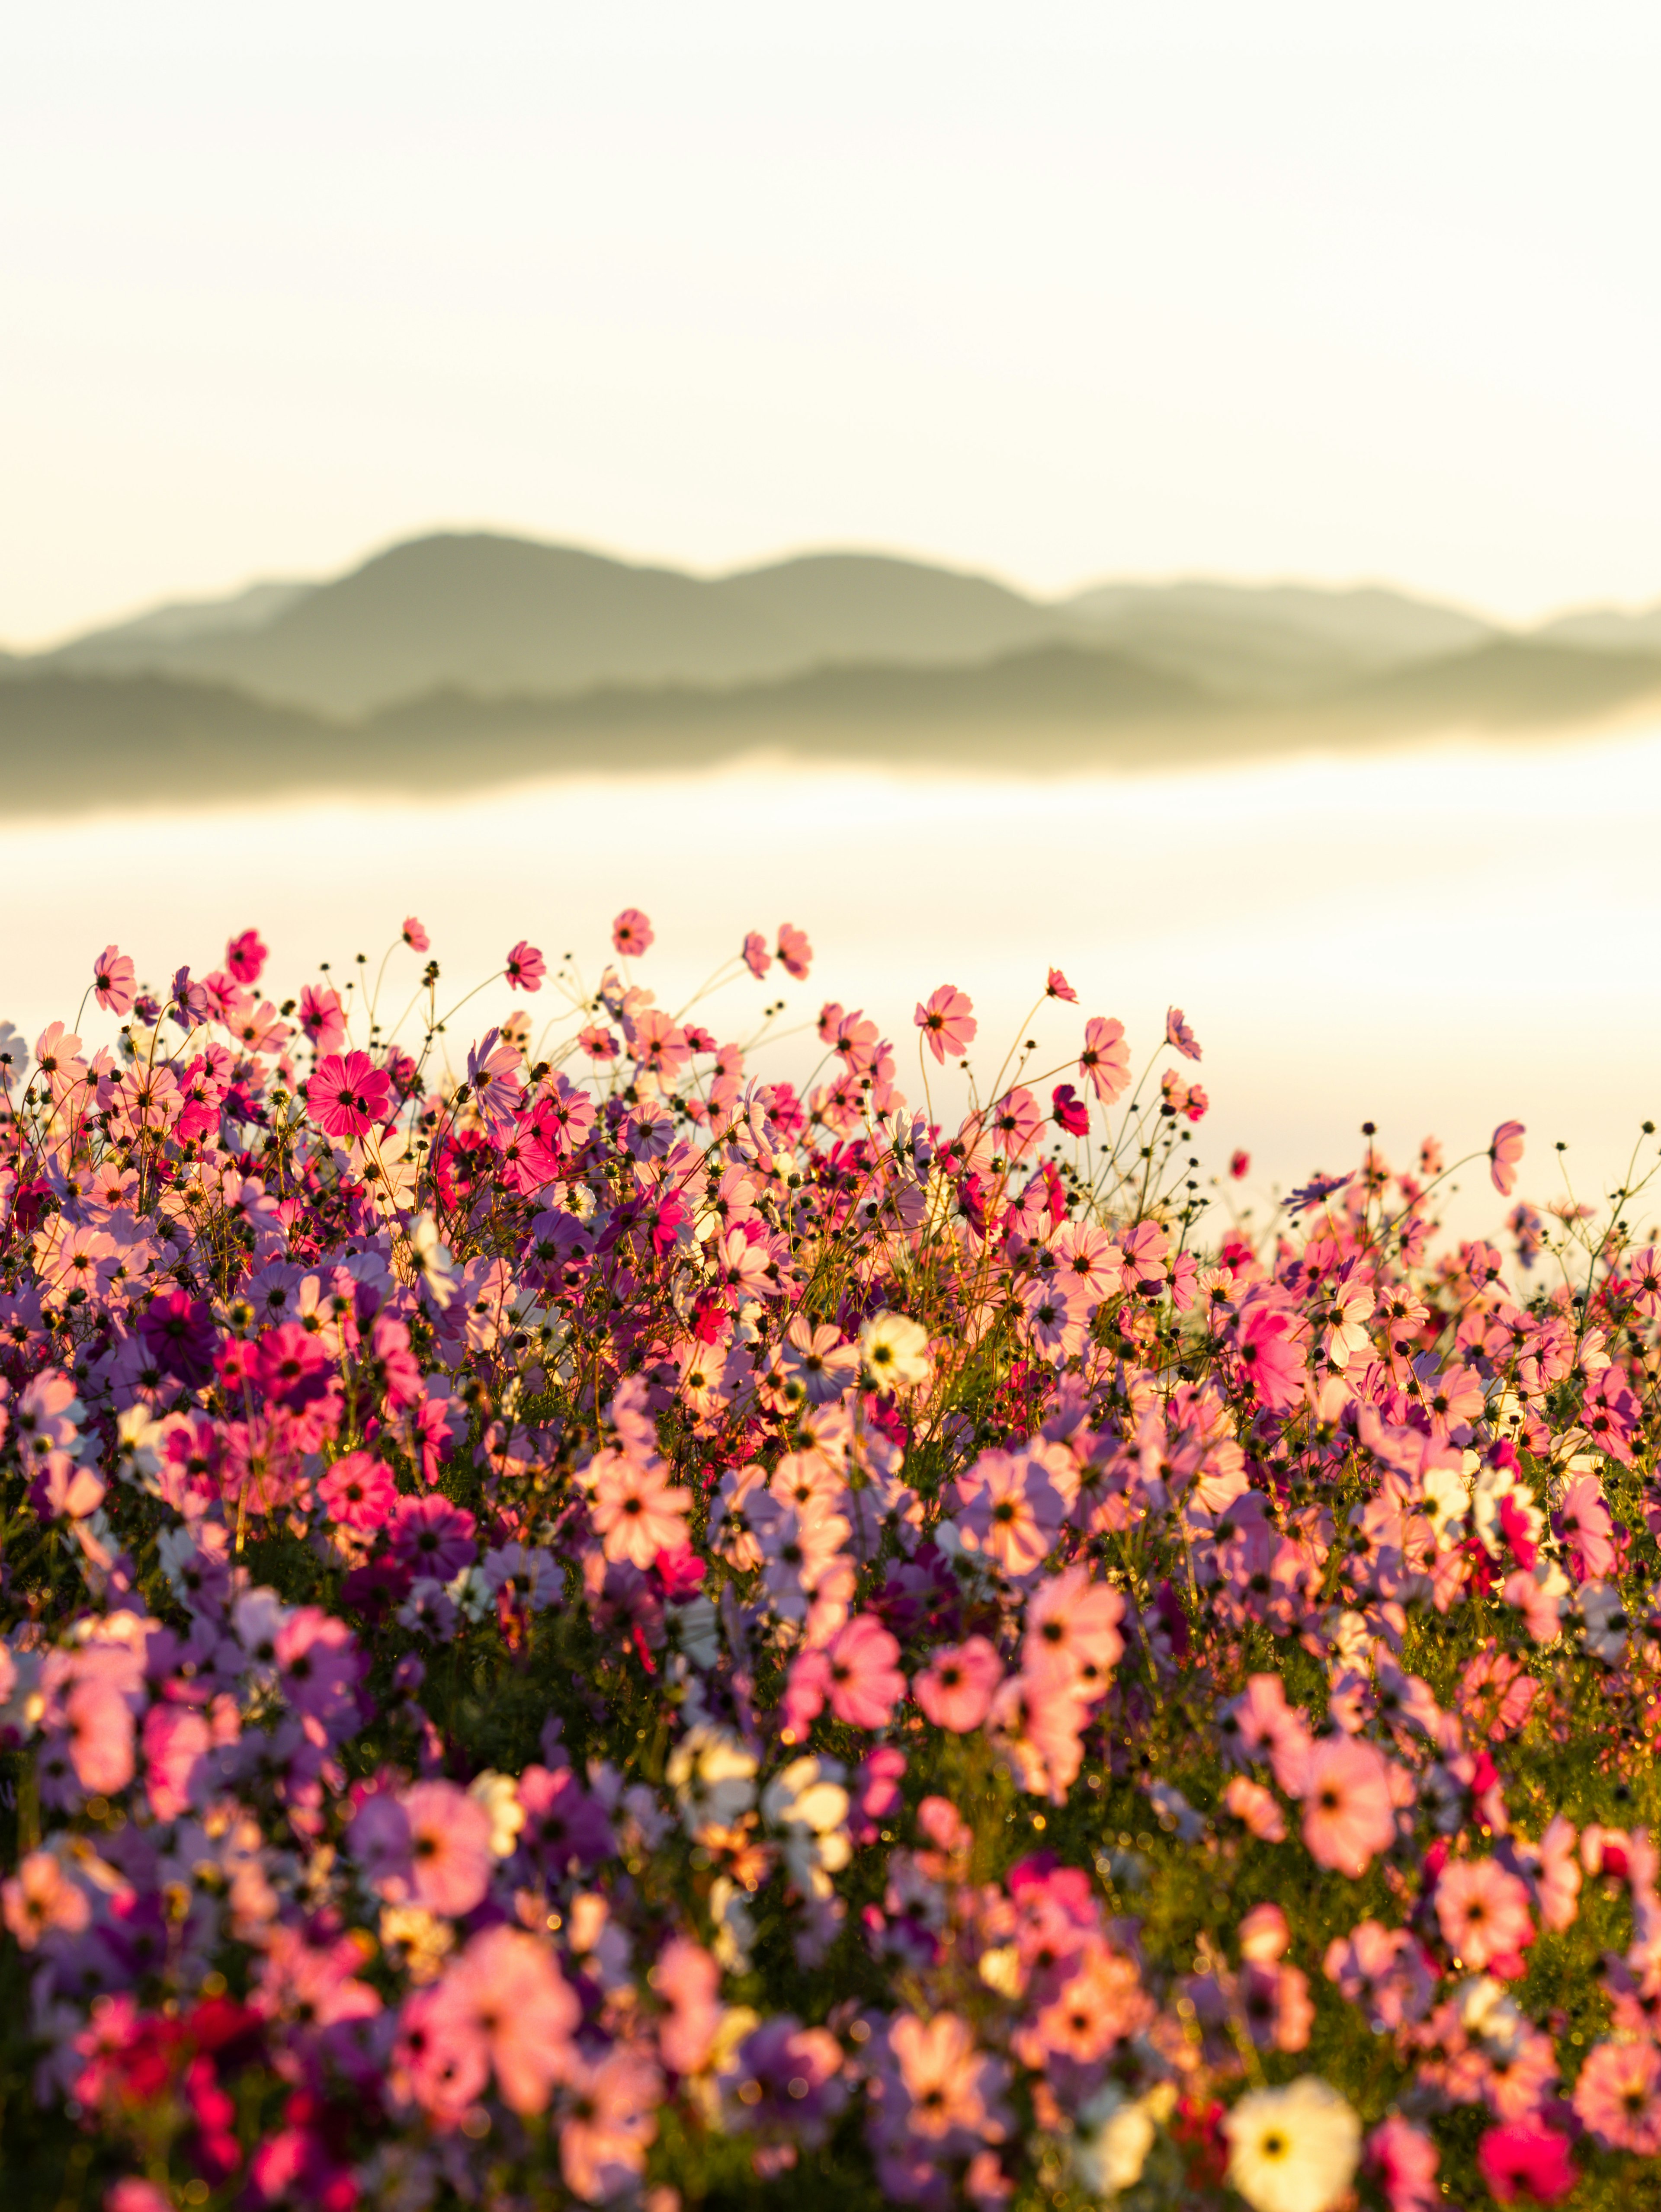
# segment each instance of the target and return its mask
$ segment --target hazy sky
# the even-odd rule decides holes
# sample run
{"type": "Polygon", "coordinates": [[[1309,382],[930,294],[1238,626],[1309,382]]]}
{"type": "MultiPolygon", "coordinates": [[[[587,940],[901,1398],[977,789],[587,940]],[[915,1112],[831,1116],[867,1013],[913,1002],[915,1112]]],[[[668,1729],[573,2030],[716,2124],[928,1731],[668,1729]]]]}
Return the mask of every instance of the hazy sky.
{"type": "Polygon", "coordinates": [[[1652,5],[1471,1],[1046,3],[665,0],[205,5],[81,0],[13,14],[0,46],[0,640],[28,644],[172,592],[224,589],[258,574],[327,573],[391,538],[441,523],[489,523],[710,568],[818,542],[886,546],[978,564],[1044,589],[1125,572],[1392,578],[1520,617],[1575,599],[1661,598],[1660,19],[1652,5]]]}

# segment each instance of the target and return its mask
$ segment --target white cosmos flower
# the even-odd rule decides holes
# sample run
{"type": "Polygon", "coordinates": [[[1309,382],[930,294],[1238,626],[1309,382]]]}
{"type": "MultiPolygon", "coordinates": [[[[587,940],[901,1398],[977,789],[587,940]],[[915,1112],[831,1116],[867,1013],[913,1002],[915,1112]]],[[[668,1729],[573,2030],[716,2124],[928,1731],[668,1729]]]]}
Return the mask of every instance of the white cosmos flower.
{"type": "Polygon", "coordinates": [[[666,1777],[677,1795],[689,1833],[708,1824],[730,1828],[753,1804],[757,1760],[736,1738],[708,1725],[691,1729],[669,1757],[666,1777]]]}
{"type": "Polygon", "coordinates": [[[494,1856],[505,1858],[512,1855],[526,1816],[519,1800],[517,1784],[512,1777],[487,1769],[475,1778],[467,1794],[482,1804],[491,1820],[490,1848],[494,1856]]]}
{"type": "Polygon", "coordinates": [[[1093,2197],[1108,2199],[1138,2183],[1155,2136],[1159,2106],[1171,2103],[1170,2091],[1158,2089],[1141,2100],[1130,2100],[1119,2084],[1109,2083],[1083,2106],[1079,2115],[1082,2130],[1072,2145],[1072,2164],[1080,2183],[1093,2197]]]}
{"type": "Polygon", "coordinates": [[[441,1240],[435,1223],[430,1214],[423,1212],[410,1234],[411,1256],[416,1269],[438,1307],[447,1308],[457,1293],[459,1270],[448,1247],[441,1240]]]}
{"type": "Polygon", "coordinates": [[[1305,2075],[1287,2087],[1250,2093],[1232,2110],[1223,2123],[1232,2147],[1227,2179],[1256,2212],[1329,2212],[1348,2191],[1360,2156],[1360,2125],[1357,2115],[1341,2095],[1318,2077],[1305,2075]]]}
{"type": "Polygon", "coordinates": [[[1619,1658],[1626,1644],[1630,1623],[1619,1588],[1608,1581],[1592,1581],[1583,1584],[1578,1596],[1584,1625],[1583,1641],[1586,1650],[1611,1665],[1619,1658]]]}
{"type": "Polygon", "coordinates": [[[860,1342],[864,1365],[883,1384],[891,1388],[927,1382],[930,1371],[928,1332],[916,1321],[885,1311],[872,1317],[861,1330],[860,1342]]]}

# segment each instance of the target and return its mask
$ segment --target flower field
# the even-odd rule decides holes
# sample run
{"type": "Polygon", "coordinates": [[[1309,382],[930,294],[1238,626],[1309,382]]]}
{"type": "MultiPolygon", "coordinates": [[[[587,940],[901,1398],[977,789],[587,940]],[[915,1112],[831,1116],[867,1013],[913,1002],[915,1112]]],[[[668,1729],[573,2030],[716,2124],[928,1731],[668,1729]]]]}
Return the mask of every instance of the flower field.
{"type": "Polygon", "coordinates": [[[800,1088],[769,1074],[813,956],[801,929],[751,934],[687,1006],[657,1004],[648,916],[625,909],[599,979],[518,942],[499,973],[516,1011],[474,1042],[413,916],[387,953],[279,999],[251,929],[212,973],[146,988],[117,947],[99,956],[73,1030],[0,1030],[0,2172],[8,2212],[236,2208],[945,2208],[1603,2206],[1661,2203],[1661,1253],[1644,1231],[1653,1129],[1603,1208],[1518,1199],[1525,1132],[1511,1121],[1451,1166],[1434,1138],[1393,1165],[1368,1126],[1351,1172],[1311,1181],[1262,1219],[1237,1205],[1250,1163],[1202,1164],[1202,1045],[1180,1009],[1138,1047],[1050,969],[1023,1031],[987,1050],[967,992],[932,988],[900,1044],[859,1010],[803,1001],[821,1060],[800,1088]],[[1497,1244],[1439,1237],[1438,1198],[1463,1170],[1492,1179],[1497,1244]]]}

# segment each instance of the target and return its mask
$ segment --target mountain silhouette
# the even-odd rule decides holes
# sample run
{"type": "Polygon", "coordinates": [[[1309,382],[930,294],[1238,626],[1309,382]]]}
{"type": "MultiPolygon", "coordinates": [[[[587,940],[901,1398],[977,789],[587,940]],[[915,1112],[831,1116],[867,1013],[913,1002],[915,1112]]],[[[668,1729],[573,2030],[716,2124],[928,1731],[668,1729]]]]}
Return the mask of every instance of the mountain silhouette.
{"type": "Polygon", "coordinates": [[[332,582],[257,584],[224,601],[173,604],[13,665],[12,675],[49,667],[83,673],[175,675],[231,684],[256,697],[326,715],[358,716],[450,686],[486,696],[575,696],[603,685],[749,684],[804,673],[827,665],[974,665],[1047,643],[1108,648],[1226,698],[1273,701],[1314,695],[1368,672],[1456,649],[1494,634],[1476,618],[1395,592],[1192,583],[1098,586],[1063,602],[1043,603],[984,576],[877,554],[818,553],[710,579],[501,535],[445,533],[398,544],[332,582]]]}

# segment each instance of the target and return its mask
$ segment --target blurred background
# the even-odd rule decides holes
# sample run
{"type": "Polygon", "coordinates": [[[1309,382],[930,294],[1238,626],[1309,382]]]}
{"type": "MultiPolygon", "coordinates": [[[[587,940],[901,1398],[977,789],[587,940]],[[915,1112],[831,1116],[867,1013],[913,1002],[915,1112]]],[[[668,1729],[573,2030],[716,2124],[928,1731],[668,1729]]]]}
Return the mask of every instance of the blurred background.
{"type": "MultiPolygon", "coordinates": [[[[612,913],[644,906],[660,935],[639,975],[672,1002],[751,927],[806,927],[819,956],[792,1020],[830,996],[871,1011],[912,1065],[912,1004],[942,981],[972,994],[995,1062],[1055,962],[1149,1054],[1174,1000],[1205,1045],[1207,1161],[1250,1149],[1253,1194],[1351,1159],[1364,1117],[1402,1163],[1431,1130],[1460,1151],[1511,1115],[1530,1125],[1529,1194],[1558,1195],[1560,1137],[1579,1195],[1602,1196],[1660,1098],[1661,298],[1652,279],[1661,23],[1639,5],[1166,6],[842,6],[310,5],[271,11],[93,3],[9,26],[0,87],[0,1006],[28,1032],[75,1009],[93,953],[114,939],[156,980],[257,923],[284,987],[382,948],[414,910],[459,988],[521,937],[599,969],[612,913]]],[[[742,1035],[766,986],[707,1015],[742,1035]]],[[[1499,1219],[1478,1176],[1459,1201],[1470,1227],[1499,1219]]],[[[1078,1017],[1051,1006],[1044,1042],[1065,1054],[1078,1017]]],[[[800,1036],[764,1071],[806,1072],[800,1036]]]]}

